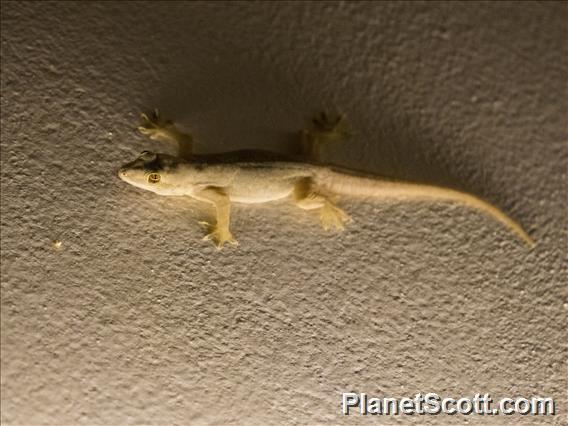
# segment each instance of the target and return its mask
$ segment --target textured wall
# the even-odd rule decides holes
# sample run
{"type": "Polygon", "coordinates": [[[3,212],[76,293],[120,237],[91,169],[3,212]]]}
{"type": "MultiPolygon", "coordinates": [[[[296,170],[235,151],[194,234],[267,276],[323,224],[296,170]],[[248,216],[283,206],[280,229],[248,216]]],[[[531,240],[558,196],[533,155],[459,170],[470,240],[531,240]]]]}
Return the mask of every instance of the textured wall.
{"type": "Polygon", "coordinates": [[[1,403],[3,424],[281,424],[462,423],[487,424],[488,417],[403,417],[378,419],[340,416],[340,393],[354,391],[386,396],[412,396],[419,391],[459,397],[488,392],[495,396],[555,396],[559,415],[550,418],[491,418],[491,423],[560,424],[566,421],[566,221],[567,3],[158,3],[2,3],[1,197],[2,302],[1,319],[1,403]],[[465,208],[437,203],[401,204],[344,199],[342,205],[356,220],[343,234],[324,233],[314,217],[284,202],[258,206],[235,206],[233,228],[241,246],[216,252],[197,223],[212,213],[191,200],[161,197],[130,187],[116,178],[116,169],[143,149],[172,150],[136,134],[139,112],[156,106],[197,136],[201,153],[254,147],[286,151],[305,118],[322,107],[346,112],[354,137],[325,154],[330,161],[376,173],[455,186],[487,198],[519,220],[540,243],[532,252],[494,221],[465,208]],[[51,246],[54,238],[63,242],[60,251],[51,246]]]}

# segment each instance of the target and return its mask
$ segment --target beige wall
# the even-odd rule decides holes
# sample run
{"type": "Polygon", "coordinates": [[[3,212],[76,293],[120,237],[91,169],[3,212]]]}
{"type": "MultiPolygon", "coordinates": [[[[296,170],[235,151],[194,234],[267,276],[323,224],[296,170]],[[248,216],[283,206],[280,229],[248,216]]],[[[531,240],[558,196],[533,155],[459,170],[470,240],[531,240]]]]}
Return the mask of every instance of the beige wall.
{"type": "Polygon", "coordinates": [[[487,417],[442,416],[369,419],[340,415],[341,392],[353,391],[386,396],[411,396],[420,391],[458,397],[486,391],[495,397],[540,395],[557,398],[557,417],[494,417],[492,424],[560,424],[566,415],[566,270],[566,127],[567,3],[175,3],[2,3],[1,197],[2,234],[1,387],[2,423],[7,425],[136,424],[369,424],[373,423],[488,424],[487,417]],[[202,242],[203,229],[196,223],[212,214],[191,200],[162,198],[130,187],[116,178],[116,169],[144,149],[171,150],[136,133],[139,111],[155,107],[196,134],[200,153],[257,147],[285,151],[306,118],[321,107],[346,112],[354,136],[325,154],[329,161],[376,173],[458,187],[489,199],[521,222],[540,244],[531,253],[500,225],[472,210],[438,203],[394,204],[345,199],[340,203],[355,220],[344,234],[323,233],[314,217],[284,202],[260,206],[235,206],[233,227],[241,246],[217,252],[210,243],[202,242]],[[51,246],[54,238],[63,242],[60,251],[51,246]]]}

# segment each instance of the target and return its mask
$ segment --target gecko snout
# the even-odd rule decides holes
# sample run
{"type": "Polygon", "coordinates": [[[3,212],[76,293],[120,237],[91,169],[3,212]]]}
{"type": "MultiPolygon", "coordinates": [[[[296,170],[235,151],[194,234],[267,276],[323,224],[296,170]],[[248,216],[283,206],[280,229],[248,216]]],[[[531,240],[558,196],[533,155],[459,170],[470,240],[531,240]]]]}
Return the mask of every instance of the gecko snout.
{"type": "Polygon", "coordinates": [[[127,169],[125,168],[120,168],[118,172],[118,177],[122,179],[123,178],[127,176],[127,169]]]}

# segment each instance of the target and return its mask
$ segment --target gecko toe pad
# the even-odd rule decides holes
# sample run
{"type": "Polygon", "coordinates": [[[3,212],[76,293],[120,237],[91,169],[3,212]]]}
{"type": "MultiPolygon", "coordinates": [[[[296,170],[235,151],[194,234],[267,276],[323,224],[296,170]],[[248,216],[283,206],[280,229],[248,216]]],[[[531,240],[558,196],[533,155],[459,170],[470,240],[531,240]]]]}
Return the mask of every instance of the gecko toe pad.
{"type": "Polygon", "coordinates": [[[235,246],[238,245],[238,241],[234,238],[229,229],[214,227],[212,227],[212,231],[203,238],[203,240],[212,241],[216,246],[218,250],[222,249],[225,243],[228,243],[235,246]]]}

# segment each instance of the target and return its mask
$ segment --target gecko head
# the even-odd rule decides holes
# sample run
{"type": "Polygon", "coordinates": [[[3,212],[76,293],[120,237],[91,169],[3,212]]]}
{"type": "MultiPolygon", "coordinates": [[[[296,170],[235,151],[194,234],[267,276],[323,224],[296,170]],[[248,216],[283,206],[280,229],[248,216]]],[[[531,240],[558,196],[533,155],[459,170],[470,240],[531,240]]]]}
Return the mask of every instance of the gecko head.
{"type": "Polygon", "coordinates": [[[118,170],[118,177],[122,180],[136,187],[140,188],[164,195],[178,195],[177,186],[173,184],[175,181],[172,176],[178,166],[175,157],[163,154],[159,154],[148,151],[143,151],[135,160],[124,165],[118,170]]]}

